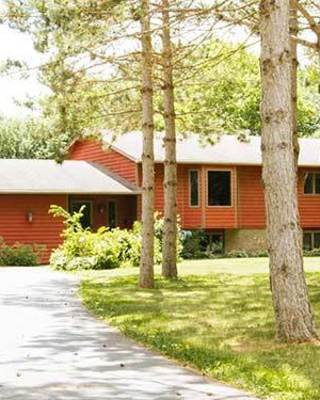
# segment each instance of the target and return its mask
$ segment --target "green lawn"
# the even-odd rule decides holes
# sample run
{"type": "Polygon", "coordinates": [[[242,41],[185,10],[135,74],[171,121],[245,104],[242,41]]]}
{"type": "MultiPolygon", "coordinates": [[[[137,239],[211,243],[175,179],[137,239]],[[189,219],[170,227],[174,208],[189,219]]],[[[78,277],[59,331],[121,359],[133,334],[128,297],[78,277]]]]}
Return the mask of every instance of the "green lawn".
{"type": "MultiPolygon", "coordinates": [[[[232,259],[189,261],[180,265],[180,279],[176,282],[167,282],[158,277],[155,290],[142,290],[137,288],[137,269],[122,269],[110,271],[84,273],[81,289],[81,295],[87,307],[100,317],[118,327],[122,332],[140,342],[186,364],[197,368],[213,378],[244,388],[260,396],[275,400],[320,400],[320,345],[282,345],[274,341],[273,320],[273,313],[268,283],[267,267],[268,261],[264,258],[259,259],[232,259]]],[[[308,258],[305,262],[310,293],[317,320],[320,325],[320,258],[308,258]]]]}

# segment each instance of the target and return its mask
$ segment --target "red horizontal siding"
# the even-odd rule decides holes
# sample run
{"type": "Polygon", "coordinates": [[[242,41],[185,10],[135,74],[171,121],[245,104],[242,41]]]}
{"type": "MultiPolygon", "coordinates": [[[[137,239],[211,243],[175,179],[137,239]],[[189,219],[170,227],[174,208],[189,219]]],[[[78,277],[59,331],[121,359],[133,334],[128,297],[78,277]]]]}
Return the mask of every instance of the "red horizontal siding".
{"type": "Polygon", "coordinates": [[[261,178],[261,167],[249,166],[242,166],[237,168],[238,180],[238,222],[240,228],[255,229],[263,228],[265,225],[265,211],[264,196],[261,178]]]}
{"type": "Polygon", "coordinates": [[[203,205],[205,208],[205,229],[231,229],[237,227],[237,211],[238,213],[237,204],[237,171],[235,167],[229,166],[223,166],[207,165],[203,167],[202,174],[203,172],[202,187],[203,205]],[[208,196],[207,189],[208,184],[207,181],[207,176],[208,170],[231,170],[231,195],[232,205],[229,207],[212,207],[208,206],[207,201],[208,196]]]}
{"type": "MultiPolygon", "coordinates": [[[[180,224],[183,229],[221,229],[234,228],[237,223],[237,206],[237,199],[236,169],[233,167],[209,166],[189,165],[183,165],[179,164],[177,172],[177,208],[180,219],[180,224]],[[207,201],[207,173],[208,169],[227,169],[231,169],[232,175],[232,200],[233,202],[231,207],[208,207],[206,203],[207,201]],[[191,207],[189,200],[189,171],[195,169],[199,170],[199,207],[191,207]]],[[[164,206],[164,191],[163,187],[164,173],[164,166],[161,164],[156,164],[155,171],[155,210],[163,214],[164,206]]],[[[141,165],[139,171],[139,183],[141,186],[141,165]]]]}
{"type": "Polygon", "coordinates": [[[137,168],[136,163],[128,158],[117,152],[111,149],[104,149],[102,143],[96,140],[83,140],[75,142],[70,151],[69,155],[69,159],[74,160],[82,160],[95,162],[107,168],[130,182],[136,184],[137,182],[137,168]]]}
{"type": "Polygon", "coordinates": [[[320,169],[314,169],[311,168],[307,169],[302,169],[299,171],[298,188],[298,195],[301,224],[303,228],[320,228],[320,195],[318,194],[312,195],[304,194],[304,177],[307,172],[311,171],[320,173],[320,169]]]}
{"type": "MultiPolygon", "coordinates": [[[[265,227],[265,209],[263,189],[261,181],[261,167],[238,167],[238,179],[239,201],[238,205],[239,221],[239,227],[242,228],[252,229],[265,227]]],[[[320,195],[304,195],[304,177],[306,172],[310,171],[310,169],[300,168],[298,176],[298,202],[302,228],[320,228],[320,195]]]]}
{"type": "Polygon", "coordinates": [[[103,226],[107,226],[108,224],[107,207],[108,201],[115,201],[117,210],[117,223],[120,228],[131,228],[133,223],[137,218],[137,201],[136,196],[125,196],[117,195],[113,196],[105,195],[74,195],[70,197],[70,201],[74,200],[81,201],[92,201],[92,220],[93,224],[92,228],[95,230],[103,226]]]}
{"type": "MultiPolygon", "coordinates": [[[[257,229],[265,227],[265,210],[263,189],[261,181],[261,167],[253,166],[227,166],[223,167],[211,165],[178,165],[178,184],[177,189],[178,193],[178,209],[181,225],[184,229],[230,229],[234,228],[257,229]],[[232,196],[233,202],[231,207],[207,207],[207,169],[220,169],[226,168],[232,170],[232,196]],[[200,183],[200,207],[190,207],[189,200],[189,169],[199,169],[200,183]]],[[[86,160],[96,162],[106,167],[131,182],[141,185],[142,181],[141,165],[137,165],[131,160],[113,150],[105,150],[98,141],[86,140],[76,142],[70,152],[70,159],[86,160]]],[[[301,169],[299,173],[299,179],[298,196],[302,227],[307,228],[320,228],[320,195],[303,195],[303,175],[306,171],[301,169]]],[[[163,214],[164,207],[164,195],[163,186],[164,172],[162,163],[155,166],[155,209],[163,214]]],[[[141,215],[141,196],[137,204],[137,213],[139,219],[141,215]]]]}
{"type": "Polygon", "coordinates": [[[180,205],[181,213],[181,226],[185,229],[201,229],[203,224],[203,214],[201,206],[202,201],[201,182],[201,166],[193,165],[179,165],[178,170],[180,172],[178,175],[178,183],[179,193],[182,198],[180,205]],[[191,207],[190,204],[189,172],[191,170],[197,170],[199,179],[199,207],[191,207]]]}
{"type": "Polygon", "coordinates": [[[63,207],[67,207],[67,196],[63,195],[0,195],[0,235],[8,245],[12,245],[18,242],[24,244],[34,244],[45,245],[46,249],[40,262],[47,263],[52,249],[56,248],[61,242],[60,236],[62,228],[62,221],[49,215],[48,212],[50,205],[55,204],[63,207]],[[33,214],[33,221],[28,223],[27,214],[30,210],[33,214]]]}

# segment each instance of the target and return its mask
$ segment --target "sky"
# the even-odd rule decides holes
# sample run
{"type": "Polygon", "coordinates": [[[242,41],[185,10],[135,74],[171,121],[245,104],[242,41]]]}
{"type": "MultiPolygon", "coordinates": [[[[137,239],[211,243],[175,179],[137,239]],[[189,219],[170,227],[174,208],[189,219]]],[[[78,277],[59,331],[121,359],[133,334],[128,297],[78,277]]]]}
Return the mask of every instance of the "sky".
{"type": "MultiPolygon", "coordinates": [[[[35,69],[30,73],[31,77],[27,79],[19,77],[19,73],[9,73],[8,76],[0,76],[0,115],[7,117],[26,117],[30,112],[26,109],[15,104],[15,99],[22,101],[28,96],[37,97],[46,93],[47,89],[37,81],[37,67],[44,63],[43,56],[34,49],[32,41],[28,34],[12,29],[5,25],[0,25],[0,65],[8,59],[25,61],[30,66],[35,69]]],[[[236,42],[247,40],[247,33],[236,28],[229,32],[224,29],[220,30],[220,36],[236,42]]],[[[255,47],[254,51],[257,55],[259,50],[255,47]]]]}
{"type": "MultiPolygon", "coordinates": [[[[22,33],[16,30],[11,29],[5,25],[0,25],[0,64],[4,62],[8,59],[16,59],[24,61],[33,69],[28,79],[22,78],[16,73],[11,73],[7,76],[0,76],[0,115],[7,117],[13,117],[24,118],[30,113],[26,109],[15,104],[15,99],[22,101],[28,97],[38,97],[48,92],[48,89],[41,85],[37,79],[37,68],[45,61],[43,56],[34,50],[31,38],[26,33],[22,33]]],[[[234,28],[230,30],[223,29],[219,29],[217,33],[220,38],[226,39],[235,42],[242,42],[248,39],[248,32],[238,28],[234,28]]],[[[250,46],[250,51],[258,55],[259,53],[259,45],[250,46]]],[[[256,42],[256,38],[251,37],[249,42],[256,42]]],[[[300,62],[304,60],[303,54],[301,54],[300,62]]]]}
{"type": "MultiPolygon", "coordinates": [[[[12,116],[22,117],[27,115],[27,111],[15,104],[14,99],[23,100],[28,94],[33,97],[45,93],[45,88],[37,81],[36,67],[29,79],[19,79],[18,73],[9,73],[9,76],[0,76],[0,115],[7,117],[14,117],[12,116]]],[[[43,62],[40,54],[34,50],[31,38],[27,34],[21,33],[4,25],[0,25],[0,62],[1,64],[8,59],[14,59],[23,60],[33,67],[39,66],[43,62]]]]}

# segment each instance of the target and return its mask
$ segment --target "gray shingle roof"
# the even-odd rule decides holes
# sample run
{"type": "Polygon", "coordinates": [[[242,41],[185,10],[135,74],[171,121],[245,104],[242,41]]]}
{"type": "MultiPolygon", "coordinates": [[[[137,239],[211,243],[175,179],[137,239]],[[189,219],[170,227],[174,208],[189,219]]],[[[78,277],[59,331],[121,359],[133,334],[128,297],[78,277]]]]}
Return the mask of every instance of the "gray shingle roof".
{"type": "Polygon", "coordinates": [[[137,193],[137,188],[113,174],[109,171],[93,163],[82,161],[64,161],[61,165],[51,160],[30,160],[8,159],[0,159],[0,193],[32,193],[87,194],[124,194],[124,195],[137,193]]]}
{"type": "MultiPolygon", "coordinates": [[[[248,142],[240,142],[235,135],[223,135],[216,144],[202,144],[197,134],[190,134],[185,137],[180,136],[177,142],[177,159],[178,163],[197,163],[220,164],[247,165],[261,165],[260,137],[250,137],[248,142]]],[[[126,155],[133,160],[137,162],[141,162],[142,146],[142,136],[141,132],[131,132],[113,138],[109,133],[103,134],[103,140],[106,145],[111,145],[116,150],[126,155]]],[[[300,139],[300,150],[299,166],[320,166],[320,139],[300,139]]],[[[155,136],[155,162],[164,162],[163,135],[158,133],[155,136]]]]}

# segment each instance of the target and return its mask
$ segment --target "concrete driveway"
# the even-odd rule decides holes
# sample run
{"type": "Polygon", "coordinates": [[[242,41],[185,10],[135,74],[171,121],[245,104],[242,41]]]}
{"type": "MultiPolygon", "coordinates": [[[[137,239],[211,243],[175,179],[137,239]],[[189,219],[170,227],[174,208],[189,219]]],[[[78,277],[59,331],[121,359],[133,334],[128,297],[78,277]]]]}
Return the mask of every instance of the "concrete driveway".
{"type": "Polygon", "coordinates": [[[160,399],[167,400],[182,399],[247,400],[252,398],[242,392],[214,383],[187,369],[182,368],[160,356],[148,351],[125,338],[112,328],[90,316],[83,308],[76,294],[77,288],[77,279],[45,268],[0,268],[0,400],[81,400],[160,399]]]}

